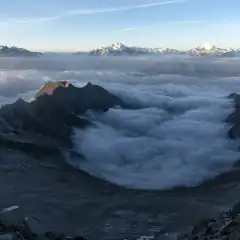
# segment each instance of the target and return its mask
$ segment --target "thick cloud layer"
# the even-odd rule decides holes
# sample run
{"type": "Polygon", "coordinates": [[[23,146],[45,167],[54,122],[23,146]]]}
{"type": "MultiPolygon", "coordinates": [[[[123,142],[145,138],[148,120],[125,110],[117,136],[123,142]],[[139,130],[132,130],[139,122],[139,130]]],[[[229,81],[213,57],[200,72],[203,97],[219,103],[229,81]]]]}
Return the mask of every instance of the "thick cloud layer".
{"type": "Polygon", "coordinates": [[[203,61],[199,59],[139,58],[92,58],[68,57],[57,59],[53,58],[28,60],[11,60],[18,63],[15,71],[9,60],[0,59],[1,74],[0,85],[0,104],[9,103],[19,97],[29,100],[34,96],[36,88],[41,86],[47,80],[68,80],[74,84],[81,86],[89,81],[101,85],[119,96],[125,101],[138,106],[138,110],[113,109],[104,114],[88,113],[87,117],[95,122],[97,126],[83,131],[77,129],[74,138],[76,149],[87,156],[85,162],[75,162],[76,166],[87,171],[91,174],[122,186],[141,189],[166,189],[178,186],[192,186],[200,183],[232,168],[233,164],[239,159],[238,143],[227,138],[227,132],[230,126],[224,123],[225,118],[233,111],[232,101],[226,98],[229,93],[238,91],[240,71],[237,66],[240,60],[208,59],[203,61]],[[157,67],[160,62],[162,67],[157,67]]]}
{"type": "Polygon", "coordinates": [[[140,89],[136,92],[135,102],[145,107],[134,111],[114,109],[104,114],[96,115],[90,112],[88,117],[97,123],[97,127],[83,132],[78,130],[75,137],[76,147],[85,154],[88,160],[78,165],[94,175],[123,186],[143,189],[164,189],[179,186],[193,186],[230,169],[235,161],[239,160],[239,154],[237,150],[237,143],[229,141],[226,134],[229,127],[224,122],[225,118],[232,110],[232,104],[221,94],[211,89],[204,91],[200,87],[186,86],[175,86],[170,84],[160,86],[150,87],[148,93],[140,89]]]}

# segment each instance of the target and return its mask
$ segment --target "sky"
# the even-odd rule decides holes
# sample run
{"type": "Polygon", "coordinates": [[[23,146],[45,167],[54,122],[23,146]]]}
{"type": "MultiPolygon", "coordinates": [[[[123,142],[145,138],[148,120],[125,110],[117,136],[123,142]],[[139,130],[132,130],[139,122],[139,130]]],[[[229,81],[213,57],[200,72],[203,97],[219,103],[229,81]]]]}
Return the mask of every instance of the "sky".
{"type": "Polygon", "coordinates": [[[39,1],[27,0],[1,0],[0,15],[0,45],[16,46],[25,48],[36,51],[85,51],[118,42],[131,46],[154,47],[166,47],[184,50],[192,48],[205,43],[209,43],[221,47],[227,47],[240,48],[240,17],[239,13],[240,5],[240,0],[43,0],[39,1]]]}

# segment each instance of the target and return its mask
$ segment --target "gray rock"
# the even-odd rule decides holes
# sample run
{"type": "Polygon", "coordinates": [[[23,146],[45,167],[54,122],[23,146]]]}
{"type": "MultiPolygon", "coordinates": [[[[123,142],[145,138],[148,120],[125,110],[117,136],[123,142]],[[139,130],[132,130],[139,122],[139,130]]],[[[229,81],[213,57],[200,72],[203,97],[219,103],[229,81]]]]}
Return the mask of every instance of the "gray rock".
{"type": "Polygon", "coordinates": [[[16,240],[17,239],[16,234],[12,233],[8,233],[6,234],[0,235],[0,240],[16,240]]]}
{"type": "Polygon", "coordinates": [[[29,218],[26,218],[23,224],[25,232],[27,232],[33,234],[39,235],[44,233],[44,231],[42,227],[40,222],[36,219],[32,217],[27,217],[29,218]]]}

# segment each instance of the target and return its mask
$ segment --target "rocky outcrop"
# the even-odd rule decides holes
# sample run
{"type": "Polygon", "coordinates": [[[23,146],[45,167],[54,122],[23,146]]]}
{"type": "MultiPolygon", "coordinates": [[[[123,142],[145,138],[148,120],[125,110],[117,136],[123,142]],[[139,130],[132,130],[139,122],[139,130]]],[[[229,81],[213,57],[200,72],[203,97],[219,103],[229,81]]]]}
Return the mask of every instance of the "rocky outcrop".
{"type": "Polygon", "coordinates": [[[38,233],[34,231],[34,226],[32,229],[31,219],[30,222],[27,218],[17,224],[11,224],[3,220],[0,220],[0,240],[51,240],[85,240],[87,239],[81,236],[76,236],[74,237],[68,236],[62,233],[59,234],[51,232],[39,233],[38,233]]]}
{"type": "Polygon", "coordinates": [[[52,95],[42,95],[30,103],[20,99],[14,103],[3,106],[0,110],[0,146],[10,148],[18,148],[22,150],[35,150],[40,148],[46,152],[59,151],[63,148],[71,149],[72,145],[71,138],[74,127],[83,128],[93,124],[82,116],[89,110],[104,112],[115,106],[128,107],[121,99],[99,86],[89,83],[80,89],[70,84],[68,88],[59,87],[55,89],[52,95]]]}
{"type": "Polygon", "coordinates": [[[225,212],[215,219],[205,219],[196,224],[190,234],[186,234],[182,236],[179,236],[178,240],[193,240],[202,239],[206,240],[211,239],[215,240],[219,239],[223,240],[239,240],[240,238],[240,215],[238,210],[237,213],[234,207],[233,210],[232,210],[225,212]]]}

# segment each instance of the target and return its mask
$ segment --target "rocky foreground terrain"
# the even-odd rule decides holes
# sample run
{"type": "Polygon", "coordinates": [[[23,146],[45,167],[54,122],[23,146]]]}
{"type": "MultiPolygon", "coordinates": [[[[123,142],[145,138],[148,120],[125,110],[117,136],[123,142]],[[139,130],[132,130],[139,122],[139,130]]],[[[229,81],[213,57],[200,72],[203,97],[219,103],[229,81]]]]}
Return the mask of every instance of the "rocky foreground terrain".
{"type": "MultiPolygon", "coordinates": [[[[225,240],[240,240],[240,204],[237,204],[232,210],[225,212],[216,219],[204,219],[194,226],[192,232],[177,237],[178,240],[205,240],[216,239],[225,240]]],[[[79,236],[69,236],[62,233],[55,233],[50,231],[43,233],[39,232],[39,223],[35,219],[31,219],[26,218],[16,223],[10,223],[7,219],[6,215],[2,216],[2,218],[0,214],[0,240],[64,240],[85,240],[86,238],[79,236]]],[[[148,237],[142,237],[138,239],[148,239],[148,237]]],[[[155,239],[154,237],[150,239],[155,239]]],[[[14,207],[11,208],[14,210],[14,207]]]]}
{"type": "Polygon", "coordinates": [[[200,222],[196,225],[194,227],[191,233],[181,236],[178,237],[178,240],[195,240],[199,239],[206,240],[211,239],[232,240],[239,240],[240,238],[240,206],[238,203],[233,209],[227,212],[224,212],[222,215],[215,219],[205,219],[200,222]]]}
{"type": "Polygon", "coordinates": [[[77,240],[84,240],[86,239],[80,236],[71,237],[64,234],[59,234],[51,232],[47,232],[39,234],[37,234],[34,230],[34,226],[36,226],[36,224],[33,220],[32,222],[27,219],[29,218],[25,218],[21,222],[13,224],[8,222],[5,218],[5,220],[0,220],[0,239],[3,240],[24,240],[26,239],[31,240],[35,239],[42,240],[68,240],[72,239],[77,240]]]}

